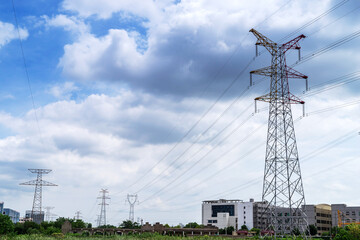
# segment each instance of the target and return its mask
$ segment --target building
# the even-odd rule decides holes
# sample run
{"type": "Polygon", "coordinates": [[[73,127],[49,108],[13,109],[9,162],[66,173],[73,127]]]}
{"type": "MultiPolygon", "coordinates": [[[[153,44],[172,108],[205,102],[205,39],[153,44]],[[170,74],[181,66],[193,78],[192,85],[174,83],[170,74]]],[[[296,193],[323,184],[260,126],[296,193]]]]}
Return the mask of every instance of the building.
{"type": "Polygon", "coordinates": [[[251,198],[249,202],[241,202],[239,203],[238,218],[238,225],[240,229],[244,224],[250,231],[250,229],[255,228],[263,229],[268,220],[268,218],[266,214],[265,215],[266,206],[267,206],[266,202],[256,202],[252,199],[251,198]]]}
{"type": "Polygon", "coordinates": [[[331,206],[327,204],[319,204],[317,205],[307,205],[303,206],[303,210],[304,210],[307,216],[308,224],[316,226],[318,234],[320,235],[324,232],[327,232],[331,230],[332,224],[332,215],[331,206]]]}
{"type": "Polygon", "coordinates": [[[1,214],[9,216],[12,222],[15,223],[19,222],[20,214],[20,213],[16,211],[9,208],[4,208],[4,202],[0,202],[0,212],[1,214]]]}
{"type": "Polygon", "coordinates": [[[3,214],[9,216],[12,222],[15,223],[19,222],[20,214],[20,213],[14,210],[8,208],[4,208],[3,210],[3,214]]]}
{"type": "Polygon", "coordinates": [[[203,201],[202,206],[202,225],[206,225],[210,224],[219,228],[220,229],[232,226],[236,229],[238,229],[238,222],[237,224],[238,216],[238,211],[239,203],[243,202],[240,200],[229,200],[222,199],[218,200],[213,200],[203,201]]]}
{"type": "Polygon", "coordinates": [[[30,210],[26,210],[25,215],[25,219],[33,219],[34,222],[39,224],[44,221],[44,213],[42,210],[41,213],[37,213],[35,212],[32,216],[32,211],[30,210]]]}
{"type": "Polygon", "coordinates": [[[333,227],[339,225],[339,223],[344,224],[356,223],[360,223],[360,206],[348,206],[345,204],[333,204],[331,205],[332,225],[333,227]],[[339,211],[341,219],[338,218],[338,211],[339,211]]]}

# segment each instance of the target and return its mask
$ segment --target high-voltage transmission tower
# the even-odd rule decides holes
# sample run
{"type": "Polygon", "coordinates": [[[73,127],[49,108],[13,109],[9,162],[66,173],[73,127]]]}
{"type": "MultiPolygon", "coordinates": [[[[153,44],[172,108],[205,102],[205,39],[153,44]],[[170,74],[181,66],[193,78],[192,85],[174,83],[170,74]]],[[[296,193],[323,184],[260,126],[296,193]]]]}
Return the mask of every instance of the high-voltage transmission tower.
{"type": "Polygon", "coordinates": [[[75,214],[74,219],[76,220],[80,220],[81,218],[81,211],[76,211],[75,214]]]}
{"type": "Polygon", "coordinates": [[[134,207],[137,201],[138,201],[138,197],[137,194],[128,194],[127,196],[127,200],[130,206],[129,216],[129,220],[132,222],[134,222],[134,207]]]}
{"type": "Polygon", "coordinates": [[[47,206],[43,208],[46,210],[45,213],[45,220],[49,222],[54,214],[51,213],[51,210],[55,208],[53,207],[47,206]]]}
{"type": "Polygon", "coordinates": [[[47,169],[28,169],[31,173],[35,173],[37,174],[37,178],[38,179],[23,183],[19,184],[22,185],[33,185],[35,186],[35,190],[33,202],[33,206],[31,212],[31,217],[33,221],[39,224],[44,220],[44,214],[42,210],[42,187],[45,186],[56,186],[58,185],[42,180],[42,175],[50,173],[53,170],[47,169]]]}
{"type": "Polygon", "coordinates": [[[272,58],[271,66],[252,71],[250,73],[250,78],[254,74],[270,77],[270,93],[260,97],[255,98],[255,107],[257,100],[269,103],[269,114],[264,176],[262,199],[267,205],[265,212],[268,220],[265,224],[266,229],[275,231],[275,236],[285,233],[293,233],[297,229],[304,234],[307,228],[307,217],[301,205],[305,205],[305,199],[298,154],[292,115],[291,108],[291,104],[304,104],[304,102],[290,93],[288,79],[291,78],[301,78],[307,80],[308,77],[298,72],[286,65],[286,51],[293,49],[300,50],[299,41],[306,36],[301,35],[286,43],[282,44],[275,43],[252,28],[250,32],[254,34],[257,39],[256,46],[263,46],[271,54],[272,58]]]}
{"type": "Polygon", "coordinates": [[[108,192],[107,189],[103,189],[99,192],[103,195],[97,199],[101,199],[101,203],[98,205],[101,205],[101,208],[99,217],[98,222],[98,226],[102,226],[106,225],[106,206],[110,204],[108,204],[107,205],[106,200],[109,199],[111,198],[107,196],[108,192]]]}

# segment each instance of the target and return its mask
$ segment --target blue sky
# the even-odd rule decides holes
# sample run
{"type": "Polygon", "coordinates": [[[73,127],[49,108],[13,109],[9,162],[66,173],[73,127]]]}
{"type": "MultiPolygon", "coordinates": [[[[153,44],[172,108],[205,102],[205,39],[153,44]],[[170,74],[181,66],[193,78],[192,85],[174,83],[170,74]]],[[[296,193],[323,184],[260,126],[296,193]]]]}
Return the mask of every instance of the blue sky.
{"type": "MultiPolygon", "coordinates": [[[[6,206],[20,211],[22,215],[32,206],[33,188],[17,185],[34,178],[26,168],[49,168],[54,170],[44,179],[59,184],[58,188],[44,188],[44,206],[54,206],[53,212],[60,216],[71,217],[80,209],[85,221],[94,222],[99,211],[97,199],[100,188],[107,188],[110,194],[109,223],[117,224],[128,217],[129,206],[124,204],[126,194],[138,193],[140,204],[135,207],[135,216],[150,222],[160,221],[175,224],[201,220],[201,201],[213,198],[261,199],[261,177],[263,173],[267,114],[266,110],[254,115],[253,99],[267,92],[269,81],[256,77],[254,86],[248,89],[249,71],[270,65],[269,53],[265,53],[254,59],[256,38],[247,31],[254,27],[275,42],[287,36],[285,42],[303,33],[309,37],[301,41],[302,56],[308,56],[348,35],[360,30],[360,3],[354,0],[288,1],[283,0],[227,1],[198,0],[194,1],[147,0],[99,1],[79,0],[47,1],[14,1],[35,107],[33,106],[15,23],[11,0],[0,4],[0,152],[1,180],[0,195],[6,206]]],[[[312,114],[302,119],[302,106],[293,106],[296,133],[302,170],[307,203],[343,203],[359,205],[360,194],[356,192],[359,148],[359,103],[318,114],[312,114]],[[335,146],[328,145],[333,141],[339,141],[335,146]]],[[[359,82],[360,59],[358,55],[359,37],[293,67],[308,76],[310,87],[324,83],[324,92],[307,96],[303,93],[305,84],[302,80],[290,80],[291,91],[306,101],[306,112],[310,112],[359,100],[359,82]],[[348,84],[333,85],[328,81],[354,72],[348,84]]],[[[288,66],[297,62],[297,52],[288,52],[288,66]]],[[[258,106],[262,109],[267,105],[262,103],[258,106]]]]}

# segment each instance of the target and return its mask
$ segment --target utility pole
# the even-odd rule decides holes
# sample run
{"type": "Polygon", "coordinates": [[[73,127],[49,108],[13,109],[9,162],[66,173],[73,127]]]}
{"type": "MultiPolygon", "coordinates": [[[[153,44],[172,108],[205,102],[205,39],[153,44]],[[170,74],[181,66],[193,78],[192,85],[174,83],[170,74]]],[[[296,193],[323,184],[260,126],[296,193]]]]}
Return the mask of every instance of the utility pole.
{"type": "Polygon", "coordinates": [[[108,192],[107,189],[103,189],[99,192],[103,195],[97,199],[101,199],[101,203],[98,205],[101,205],[101,208],[98,222],[98,226],[102,226],[106,225],[106,206],[110,204],[108,204],[107,205],[106,200],[111,198],[105,195],[109,193],[108,192]]]}
{"type": "Polygon", "coordinates": [[[134,206],[137,201],[138,201],[138,197],[137,194],[128,194],[127,197],[128,202],[130,206],[129,216],[129,220],[132,222],[134,222],[134,206]]]}
{"type": "Polygon", "coordinates": [[[52,217],[53,214],[50,212],[53,208],[54,210],[54,207],[46,206],[48,207],[43,207],[46,209],[45,216],[46,221],[49,222],[51,217],[52,217]]]}
{"type": "Polygon", "coordinates": [[[43,174],[47,174],[53,170],[47,169],[28,169],[31,173],[35,173],[37,174],[37,178],[38,179],[23,183],[19,184],[22,185],[33,185],[35,186],[35,190],[33,202],[33,205],[31,213],[31,217],[33,221],[39,224],[44,220],[44,215],[42,211],[42,187],[45,186],[56,186],[58,185],[42,180],[42,176],[43,174]]]}
{"type": "Polygon", "coordinates": [[[74,219],[76,220],[80,220],[81,218],[81,211],[77,211],[76,210],[74,219]]]}
{"type": "Polygon", "coordinates": [[[270,93],[260,97],[255,98],[255,107],[257,100],[269,103],[269,111],[267,141],[266,149],[264,177],[262,199],[267,205],[265,212],[269,221],[265,224],[266,229],[275,231],[275,235],[290,234],[298,229],[303,235],[307,228],[307,217],[302,207],[305,203],[305,199],[298,154],[292,115],[291,108],[291,104],[304,104],[304,102],[290,93],[289,88],[288,78],[301,78],[307,80],[308,77],[298,72],[286,65],[285,53],[292,48],[300,51],[299,41],[306,36],[301,35],[286,43],[282,44],[275,43],[252,28],[250,32],[254,34],[257,39],[256,47],[259,45],[265,47],[272,57],[272,61],[271,66],[263,68],[250,72],[250,79],[252,85],[252,74],[266,76],[271,78],[270,85],[270,93]]]}

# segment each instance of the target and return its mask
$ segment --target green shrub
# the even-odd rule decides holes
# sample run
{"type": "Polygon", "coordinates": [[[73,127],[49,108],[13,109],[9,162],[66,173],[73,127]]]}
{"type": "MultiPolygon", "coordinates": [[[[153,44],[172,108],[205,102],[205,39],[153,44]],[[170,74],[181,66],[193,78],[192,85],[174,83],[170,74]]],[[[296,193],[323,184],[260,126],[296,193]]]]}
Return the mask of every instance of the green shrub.
{"type": "Polygon", "coordinates": [[[14,230],[14,225],[9,216],[0,214],[0,234],[8,234],[13,232],[14,230]]]}

